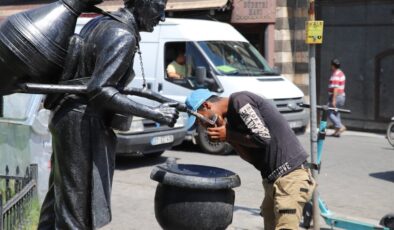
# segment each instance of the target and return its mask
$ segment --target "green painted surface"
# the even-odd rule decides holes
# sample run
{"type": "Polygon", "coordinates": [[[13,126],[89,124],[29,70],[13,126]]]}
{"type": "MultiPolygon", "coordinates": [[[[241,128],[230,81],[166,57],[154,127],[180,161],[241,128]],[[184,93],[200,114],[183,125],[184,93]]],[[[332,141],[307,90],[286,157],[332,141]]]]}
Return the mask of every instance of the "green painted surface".
{"type": "Polygon", "coordinates": [[[0,122],[0,174],[5,175],[6,164],[8,166],[10,171],[10,175],[16,175],[16,169],[18,165],[20,169],[20,174],[18,175],[24,176],[25,174],[26,167],[28,167],[31,161],[31,156],[29,147],[30,133],[31,131],[30,126],[15,124],[6,123],[0,122]]]}

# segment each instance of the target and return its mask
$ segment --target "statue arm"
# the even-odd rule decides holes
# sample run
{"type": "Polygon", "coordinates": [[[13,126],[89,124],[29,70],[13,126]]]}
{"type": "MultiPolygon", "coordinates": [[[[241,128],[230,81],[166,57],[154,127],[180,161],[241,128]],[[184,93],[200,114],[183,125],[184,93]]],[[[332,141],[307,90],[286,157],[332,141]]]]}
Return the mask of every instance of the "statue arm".
{"type": "Polygon", "coordinates": [[[116,87],[119,82],[132,68],[131,64],[134,57],[136,42],[135,38],[126,30],[116,28],[106,32],[107,36],[101,37],[96,46],[97,57],[92,77],[87,87],[87,92],[90,102],[106,109],[126,115],[134,115],[153,119],[159,115],[157,111],[150,107],[136,102],[132,100],[124,94],[120,93],[116,87]]]}
{"type": "Polygon", "coordinates": [[[136,88],[128,87],[126,88],[121,90],[122,93],[128,95],[132,95],[140,97],[144,97],[151,100],[161,103],[171,103],[178,102],[174,100],[163,96],[160,94],[148,89],[144,88],[136,88]]]}

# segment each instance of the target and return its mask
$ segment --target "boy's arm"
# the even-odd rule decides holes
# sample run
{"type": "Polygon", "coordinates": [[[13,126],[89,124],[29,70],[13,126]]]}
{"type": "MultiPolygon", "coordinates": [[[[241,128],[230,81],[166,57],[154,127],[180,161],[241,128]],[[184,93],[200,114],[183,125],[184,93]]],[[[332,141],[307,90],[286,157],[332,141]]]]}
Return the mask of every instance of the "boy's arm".
{"type": "Polygon", "coordinates": [[[239,93],[236,97],[231,99],[230,102],[236,110],[237,114],[240,118],[239,120],[243,123],[246,128],[246,130],[239,131],[232,127],[228,124],[225,126],[223,125],[219,127],[208,128],[208,135],[212,141],[227,141],[231,144],[232,143],[239,144],[246,147],[256,148],[268,145],[270,143],[271,137],[270,132],[264,121],[264,120],[253,100],[247,95],[239,93]]]}
{"type": "Polygon", "coordinates": [[[246,147],[257,148],[259,147],[250,135],[237,132],[234,131],[230,129],[227,129],[227,135],[226,140],[231,144],[241,145],[246,147]]]}
{"type": "Polygon", "coordinates": [[[249,154],[248,155],[248,151],[244,149],[244,147],[238,144],[233,144],[235,143],[231,144],[232,146],[238,154],[239,154],[242,159],[250,163],[254,162],[253,161],[249,154]]]}
{"type": "Polygon", "coordinates": [[[227,125],[221,125],[223,126],[209,128],[207,129],[208,133],[208,135],[211,141],[226,141],[230,143],[232,145],[242,145],[246,147],[256,148],[260,146],[255,144],[250,135],[245,134],[234,131],[233,131],[226,126],[227,125]]]}
{"type": "MultiPolygon", "coordinates": [[[[234,130],[239,135],[233,134],[229,134],[235,136],[230,139],[242,138],[239,136],[244,135],[243,141],[249,140],[254,143],[257,147],[262,146],[270,145],[271,137],[270,131],[267,126],[262,115],[261,116],[260,110],[255,101],[249,96],[245,94],[240,94],[232,100],[236,109],[238,115],[246,128],[246,134],[237,132],[234,130]]],[[[229,130],[233,131],[232,127],[229,127],[229,130]]]]}

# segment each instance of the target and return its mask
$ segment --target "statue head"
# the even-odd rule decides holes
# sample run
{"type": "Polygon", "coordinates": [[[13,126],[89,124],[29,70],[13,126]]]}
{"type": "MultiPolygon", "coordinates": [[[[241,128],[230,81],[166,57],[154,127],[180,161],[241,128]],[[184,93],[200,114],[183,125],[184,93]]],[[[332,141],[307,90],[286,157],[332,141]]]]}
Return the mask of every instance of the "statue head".
{"type": "Polygon", "coordinates": [[[167,0],[124,0],[125,4],[125,7],[129,9],[134,15],[140,31],[152,32],[155,26],[161,21],[165,21],[165,9],[167,0]]]}

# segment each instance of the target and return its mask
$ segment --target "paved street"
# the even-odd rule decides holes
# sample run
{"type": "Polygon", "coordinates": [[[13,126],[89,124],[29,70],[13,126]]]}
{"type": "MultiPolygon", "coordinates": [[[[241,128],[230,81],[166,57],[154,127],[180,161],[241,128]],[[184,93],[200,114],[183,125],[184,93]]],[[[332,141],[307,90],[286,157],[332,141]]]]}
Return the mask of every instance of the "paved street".
{"type": "MultiPolygon", "coordinates": [[[[319,178],[319,191],[331,210],[338,213],[365,219],[376,223],[385,213],[394,212],[394,150],[383,136],[379,135],[353,132],[347,132],[340,138],[327,138],[323,159],[323,168],[319,178]]],[[[216,166],[232,170],[240,175],[242,182],[241,187],[236,189],[236,197],[234,217],[233,223],[229,229],[262,229],[263,222],[259,215],[259,207],[263,198],[261,180],[258,171],[235,155],[225,156],[214,156],[196,152],[197,148],[190,145],[184,145],[164,153],[163,157],[156,159],[144,159],[122,158],[118,159],[113,188],[113,220],[111,224],[103,229],[161,229],[154,218],[153,200],[157,183],[148,179],[153,165],[165,162],[167,157],[177,158],[179,163],[190,163],[216,166]]],[[[308,134],[299,137],[309,152],[308,134]]]]}

